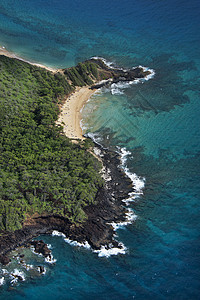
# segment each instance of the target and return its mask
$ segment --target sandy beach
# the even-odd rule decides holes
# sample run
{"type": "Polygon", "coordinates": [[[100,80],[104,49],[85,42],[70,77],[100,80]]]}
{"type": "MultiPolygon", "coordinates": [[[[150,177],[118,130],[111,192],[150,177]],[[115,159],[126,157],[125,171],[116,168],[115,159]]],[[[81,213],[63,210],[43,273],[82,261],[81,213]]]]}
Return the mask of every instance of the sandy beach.
{"type": "Polygon", "coordinates": [[[8,51],[7,49],[6,51],[6,48],[2,46],[0,46],[0,55],[4,55],[11,58],[15,58],[19,60],[23,61],[36,66],[47,69],[49,71],[54,72],[54,73],[58,71],[57,69],[54,69],[41,64],[36,63],[32,62],[29,61],[18,56],[13,53],[8,51]]]}
{"type": "MultiPolygon", "coordinates": [[[[64,126],[64,132],[66,136],[72,139],[79,139],[83,140],[84,138],[82,134],[82,130],[80,124],[81,118],[81,114],[80,112],[82,108],[87,101],[90,97],[96,90],[92,90],[87,87],[78,87],[70,96],[66,97],[65,101],[61,109],[61,112],[59,118],[56,123],[64,126]]],[[[0,55],[4,55],[11,58],[15,58],[26,62],[33,65],[44,68],[52,72],[56,72],[60,70],[58,70],[47,67],[41,64],[33,63],[29,61],[23,59],[17,56],[13,53],[6,50],[4,47],[0,46],[0,55]]]]}
{"type": "Polygon", "coordinates": [[[84,138],[82,134],[82,130],[80,125],[81,117],[81,110],[84,105],[90,97],[93,93],[94,94],[95,90],[88,89],[90,88],[88,87],[79,87],[68,97],[65,100],[65,102],[61,109],[61,111],[57,124],[61,124],[64,128],[64,132],[66,136],[72,139],[79,139],[83,140],[84,138]]]}

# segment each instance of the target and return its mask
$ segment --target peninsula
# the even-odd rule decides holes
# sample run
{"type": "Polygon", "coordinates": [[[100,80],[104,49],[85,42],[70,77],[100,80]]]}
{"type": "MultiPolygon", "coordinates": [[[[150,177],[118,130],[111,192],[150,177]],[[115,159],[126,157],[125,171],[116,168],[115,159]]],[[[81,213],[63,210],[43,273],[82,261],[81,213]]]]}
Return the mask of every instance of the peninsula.
{"type": "Polygon", "coordinates": [[[94,145],[89,139],[83,139],[79,123],[80,119],[80,109],[94,91],[103,86],[122,81],[130,81],[148,76],[150,72],[139,67],[130,70],[126,70],[108,67],[102,59],[90,59],[71,68],[53,71],[13,58],[0,54],[0,79],[1,83],[0,94],[0,137],[1,147],[0,164],[1,168],[0,185],[0,255],[4,255],[18,246],[30,241],[34,236],[45,233],[50,233],[55,229],[65,233],[67,237],[81,242],[87,241],[93,249],[100,249],[101,245],[118,244],[113,237],[113,227],[108,223],[124,221],[126,210],[122,204],[122,200],[127,197],[132,188],[130,180],[118,166],[120,161],[117,154],[100,149],[102,159],[101,163],[91,152],[94,145]],[[102,163],[106,173],[108,168],[112,179],[107,183],[102,177],[102,163]],[[77,143],[72,143],[73,139],[77,139],[77,143]]]}

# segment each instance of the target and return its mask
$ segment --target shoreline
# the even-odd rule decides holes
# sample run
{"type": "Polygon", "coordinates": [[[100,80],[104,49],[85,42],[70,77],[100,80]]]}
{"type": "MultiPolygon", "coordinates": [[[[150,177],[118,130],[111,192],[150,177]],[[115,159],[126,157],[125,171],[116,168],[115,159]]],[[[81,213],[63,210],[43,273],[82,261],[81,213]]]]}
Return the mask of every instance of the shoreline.
{"type": "Polygon", "coordinates": [[[105,185],[99,188],[96,197],[95,203],[85,207],[84,210],[88,217],[84,224],[77,226],[64,217],[52,214],[50,215],[36,215],[29,218],[24,222],[22,229],[17,230],[14,232],[5,232],[0,238],[0,258],[2,257],[6,259],[8,253],[20,246],[25,246],[34,238],[43,234],[51,234],[55,230],[59,231],[66,235],[66,237],[72,241],[76,241],[81,244],[88,243],[92,249],[100,253],[102,249],[109,253],[113,248],[119,252],[123,250],[123,246],[121,244],[116,238],[116,229],[114,224],[129,224],[127,212],[129,213],[128,209],[124,204],[123,200],[128,199],[130,194],[133,190],[132,182],[119,166],[121,161],[118,153],[106,150],[96,144],[95,146],[98,150],[104,166],[104,175],[109,179],[105,180],[105,185]]]}
{"type": "Polygon", "coordinates": [[[6,56],[10,58],[14,58],[25,62],[32,65],[43,68],[51,72],[55,73],[60,69],[56,69],[49,67],[45,66],[45,65],[32,62],[22,58],[23,57],[18,56],[15,54],[9,51],[3,46],[0,45],[0,55],[2,55],[6,56]]]}
{"type": "MultiPolygon", "coordinates": [[[[121,249],[123,248],[120,242],[115,239],[117,224],[126,225],[131,223],[127,220],[133,220],[130,216],[130,211],[124,206],[124,202],[130,198],[130,194],[136,190],[131,179],[119,165],[123,165],[118,153],[107,150],[95,143],[95,147],[99,152],[97,155],[103,164],[103,172],[102,177],[104,180],[104,185],[99,187],[95,200],[95,204],[88,205],[83,209],[87,216],[87,220],[82,224],[76,225],[64,217],[59,215],[47,215],[33,216],[27,219],[22,226],[22,228],[13,232],[3,232],[0,236],[0,255],[3,255],[19,246],[23,245],[33,238],[39,235],[52,233],[53,230],[57,230],[65,234],[71,240],[81,243],[88,242],[92,249],[99,251],[103,248],[104,250],[109,251],[116,248],[121,249]]],[[[64,125],[63,131],[66,136],[72,140],[83,140],[82,130],[80,125],[81,115],[81,109],[91,96],[98,88],[122,81],[127,82],[138,80],[145,80],[146,77],[152,74],[151,70],[146,70],[142,67],[138,67],[130,70],[114,69],[107,67],[100,59],[95,62],[108,78],[98,83],[96,78],[94,85],[86,85],[82,87],[78,87],[70,94],[65,96],[59,117],[55,124],[64,125]]],[[[24,60],[15,56],[15,55],[0,47],[0,55],[4,55],[11,58],[21,60],[27,63],[44,68],[51,72],[52,70],[42,65],[35,64],[24,60]]],[[[57,72],[62,71],[58,69],[52,72],[57,72]]]]}
{"type": "Polygon", "coordinates": [[[82,133],[81,124],[80,126],[81,118],[81,111],[86,102],[88,101],[91,96],[95,93],[96,89],[90,89],[90,87],[86,86],[82,87],[80,87],[75,89],[75,90],[72,94],[65,97],[65,101],[61,108],[61,111],[58,119],[55,124],[58,124],[63,125],[63,130],[66,136],[71,139],[75,140],[78,139],[83,140],[85,139],[82,133]]]}
{"type": "MultiPolygon", "coordinates": [[[[97,89],[91,89],[87,86],[83,86],[85,87],[80,87],[75,89],[70,95],[65,96],[64,103],[61,108],[61,113],[60,111],[59,117],[56,123],[62,125],[62,123],[66,123],[63,126],[63,130],[65,134],[68,138],[76,140],[77,139],[84,140],[80,123],[81,121],[81,110],[86,102],[88,101],[92,94],[94,94],[97,89]]],[[[9,51],[4,47],[0,45],[0,54],[8,57],[20,60],[35,66],[43,68],[51,72],[55,73],[59,71],[59,69],[54,69],[41,64],[31,62],[20,57],[9,51]]]]}

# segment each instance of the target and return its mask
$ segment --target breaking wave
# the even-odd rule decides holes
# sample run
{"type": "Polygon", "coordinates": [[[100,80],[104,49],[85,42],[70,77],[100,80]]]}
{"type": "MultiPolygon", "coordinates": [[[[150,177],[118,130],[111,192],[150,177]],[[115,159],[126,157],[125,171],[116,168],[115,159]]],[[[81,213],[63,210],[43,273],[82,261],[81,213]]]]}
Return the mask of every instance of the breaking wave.
{"type": "MultiPolygon", "coordinates": [[[[149,71],[151,73],[142,78],[137,78],[134,80],[126,82],[120,81],[121,82],[111,84],[110,88],[106,88],[107,91],[109,89],[112,95],[120,95],[124,94],[124,89],[128,88],[132,85],[143,83],[151,79],[155,76],[155,70],[150,68],[139,65],[138,67],[133,67],[132,70],[133,70],[139,67],[140,68],[145,72],[149,71]]],[[[104,58],[100,57],[92,57],[92,59],[101,59],[107,67],[114,69],[116,69],[116,68],[124,71],[128,71],[127,70],[123,68],[119,68],[115,66],[115,63],[108,61],[104,58]]]]}

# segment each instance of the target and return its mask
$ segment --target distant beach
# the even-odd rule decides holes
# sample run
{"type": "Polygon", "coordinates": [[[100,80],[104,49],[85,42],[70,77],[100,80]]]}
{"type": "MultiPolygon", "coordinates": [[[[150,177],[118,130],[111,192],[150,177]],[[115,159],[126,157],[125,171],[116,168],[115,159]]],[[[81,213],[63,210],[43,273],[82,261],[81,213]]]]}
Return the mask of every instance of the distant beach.
{"type": "Polygon", "coordinates": [[[0,55],[4,55],[8,57],[13,58],[20,60],[21,60],[30,64],[43,68],[47,69],[49,71],[54,72],[54,73],[58,71],[57,69],[54,69],[41,64],[36,63],[28,61],[29,60],[24,59],[19,56],[18,56],[15,54],[7,50],[4,46],[0,46],[0,55]]]}

